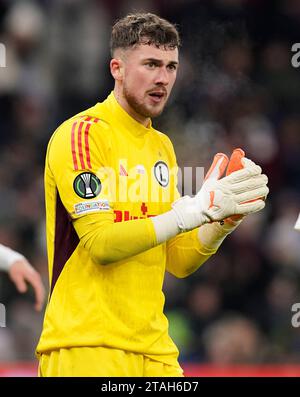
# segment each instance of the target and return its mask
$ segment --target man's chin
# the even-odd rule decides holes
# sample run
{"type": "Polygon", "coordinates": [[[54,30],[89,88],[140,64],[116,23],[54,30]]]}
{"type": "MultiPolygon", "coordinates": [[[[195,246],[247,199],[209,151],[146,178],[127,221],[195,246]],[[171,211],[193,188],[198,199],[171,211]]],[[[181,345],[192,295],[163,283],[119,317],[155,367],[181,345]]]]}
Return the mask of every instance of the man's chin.
{"type": "Polygon", "coordinates": [[[153,118],[160,116],[164,109],[164,106],[157,108],[147,109],[148,111],[148,117],[153,118]]]}

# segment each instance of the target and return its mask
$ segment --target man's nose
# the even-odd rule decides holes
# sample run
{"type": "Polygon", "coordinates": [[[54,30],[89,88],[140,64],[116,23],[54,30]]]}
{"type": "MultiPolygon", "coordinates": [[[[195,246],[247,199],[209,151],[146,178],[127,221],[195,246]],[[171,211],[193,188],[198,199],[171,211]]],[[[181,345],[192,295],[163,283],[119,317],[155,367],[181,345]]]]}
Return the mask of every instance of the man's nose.
{"type": "Polygon", "coordinates": [[[164,67],[162,67],[158,69],[158,71],[155,82],[156,84],[160,84],[167,85],[169,82],[169,77],[167,69],[164,67]]]}

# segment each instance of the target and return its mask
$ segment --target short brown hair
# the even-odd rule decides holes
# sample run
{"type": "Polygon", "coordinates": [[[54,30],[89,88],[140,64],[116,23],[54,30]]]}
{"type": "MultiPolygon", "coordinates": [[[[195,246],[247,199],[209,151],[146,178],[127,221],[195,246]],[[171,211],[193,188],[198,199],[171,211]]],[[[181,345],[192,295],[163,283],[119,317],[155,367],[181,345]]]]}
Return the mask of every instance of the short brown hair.
{"type": "Polygon", "coordinates": [[[175,25],[162,18],[161,18],[154,14],[150,13],[135,13],[133,14],[129,14],[115,23],[112,28],[110,45],[111,55],[113,56],[115,50],[118,48],[126,49],[138,44],[143,44],[156,45],[158,48],[162,46],[166,49],[173,49],[180,46],[180,40],[179,33],[175,25]]]}

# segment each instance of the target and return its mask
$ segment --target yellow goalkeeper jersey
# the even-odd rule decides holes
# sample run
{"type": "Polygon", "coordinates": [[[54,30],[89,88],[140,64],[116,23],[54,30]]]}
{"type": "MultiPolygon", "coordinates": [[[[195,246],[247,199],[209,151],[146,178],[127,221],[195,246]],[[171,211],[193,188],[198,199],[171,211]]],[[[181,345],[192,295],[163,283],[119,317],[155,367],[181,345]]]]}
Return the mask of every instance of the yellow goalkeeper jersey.
{"type": "MultiPolygon", "coordinates": [[[[93,346],[105,346],[143,354],[171,365],[176,363],[178,351],[168,334],[168,322],[163,313],[164,299],[162,288],[166,266],[166,242],[140,254],[106,265],[95,262],[75,231],[76,220],[84,218],[87,225],[101,218],[105,222],[126,222],[135,219],[145,219],[149,238],[155,240],[155,234],[152,222],[149,218],[170,210],[171,204],[178,196],[176,185],[177,166],[172,144],[167,136],[157,131],[150,125],[146,128],[127,114],[111,93],[106,100],[64,122],[54,133],[48,145],[45,170],[46,223],[50,289],[49,300],[46,310],[42,334],[37,349],[37,354],[68,347],[93,346]]],[[[127,248],[120,246],[120,250],[127,248]]]]}

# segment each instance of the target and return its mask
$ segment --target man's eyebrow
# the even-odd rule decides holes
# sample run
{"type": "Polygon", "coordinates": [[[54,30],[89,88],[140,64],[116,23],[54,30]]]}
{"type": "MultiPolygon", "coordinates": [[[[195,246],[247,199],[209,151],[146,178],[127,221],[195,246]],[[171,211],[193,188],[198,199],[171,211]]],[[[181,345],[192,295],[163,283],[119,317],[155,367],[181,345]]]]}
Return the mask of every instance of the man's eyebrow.
{"type": "MultiPolygon", "coordinates": [[[[161,64],[159,65],[163,64],[163,61],[159,59],[153,58],[148,58],[143,60],[145,61],[143,62],[152,62],[157,64],[161,64]]],[[[170,61],[169,60],[168,65],[171,64],[178,65],[179,62],[177,61],[170,61]]]]}

